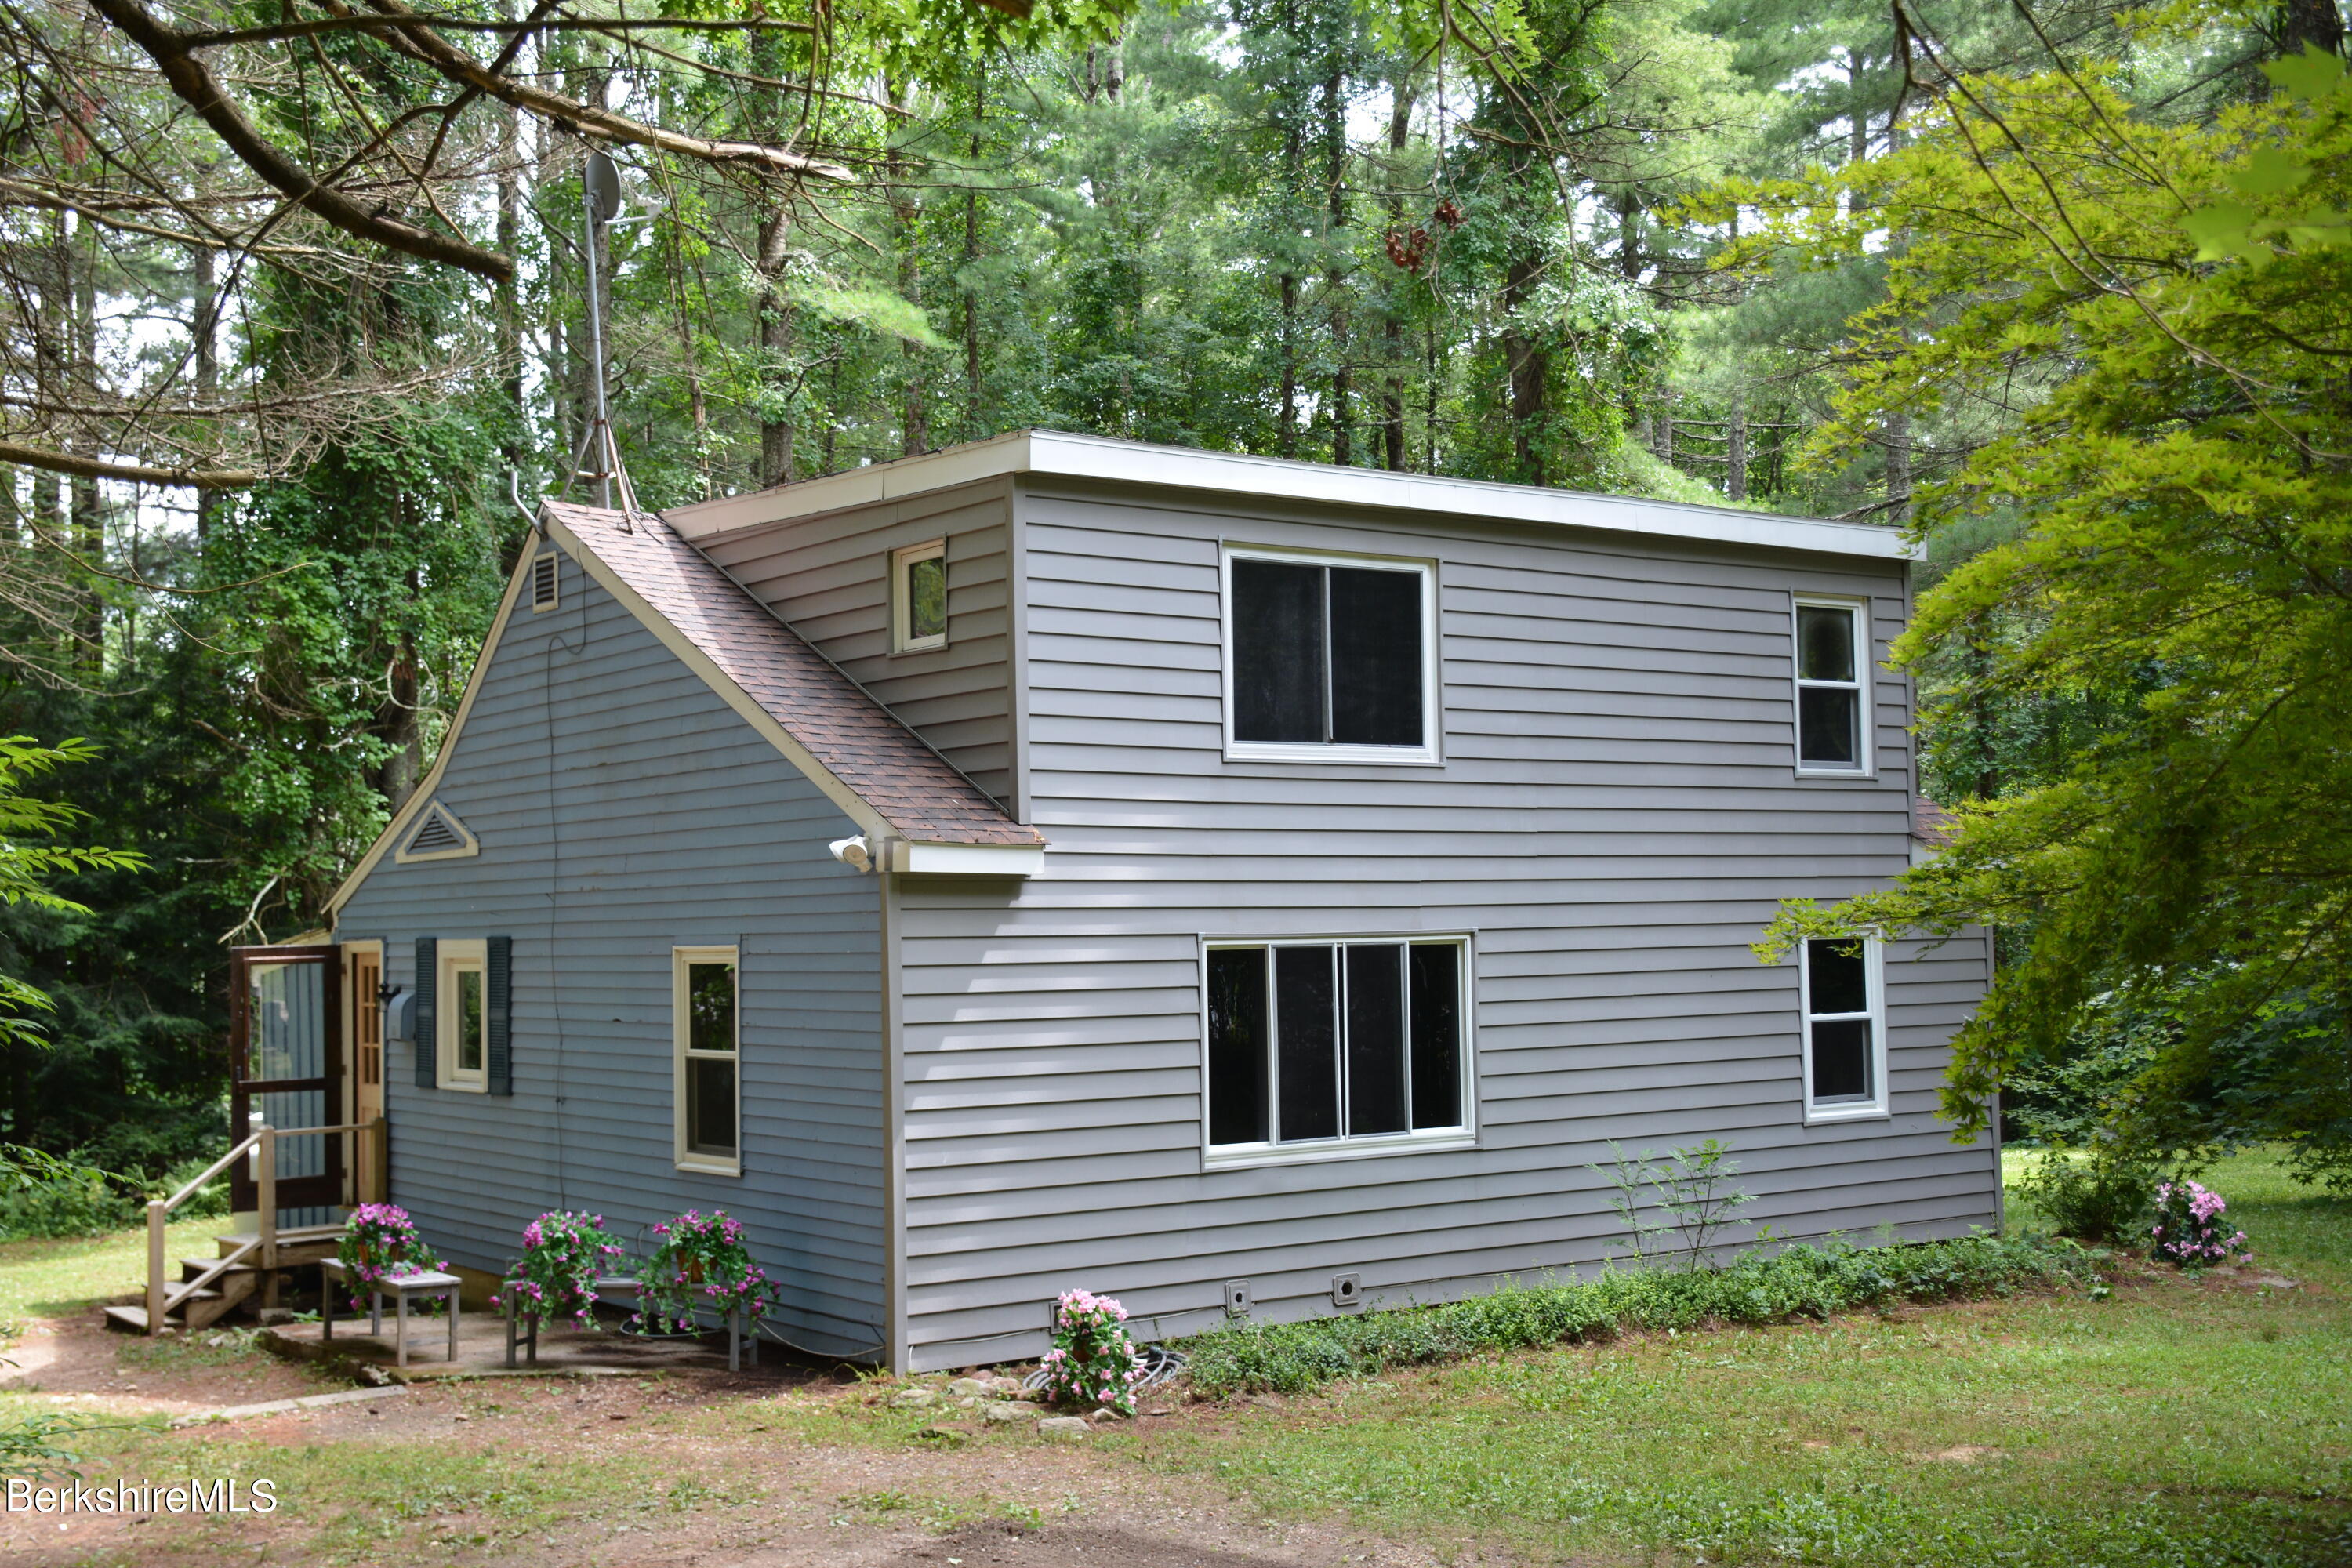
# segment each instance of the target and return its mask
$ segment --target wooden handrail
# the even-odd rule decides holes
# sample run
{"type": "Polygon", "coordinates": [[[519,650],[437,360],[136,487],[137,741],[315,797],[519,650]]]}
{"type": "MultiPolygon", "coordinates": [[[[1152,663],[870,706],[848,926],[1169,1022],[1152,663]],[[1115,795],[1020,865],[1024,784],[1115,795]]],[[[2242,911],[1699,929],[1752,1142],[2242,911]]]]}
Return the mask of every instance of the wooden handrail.
{"type": "Polygon", "coordinates": [[[260,1124],[217,1161],[167,1199],[151,1200],[147,1205],[148,1276],[146,1292],[146,1331],[152,1336],[161,1331],[165,1313],[184,1301],[248,1254],[258,1250],[258,1268],[273,1271],[278,1266],[276,1149],[278,1139],[381,1132],[383,1119],[369,1122],[285,1129],[260,1124]],[[170,1289],[165,1279],[167,1262],[166,1226],[170,1213],[242,1157],[256,1154],[257,1236],[175,1289],[170,1289]]]}

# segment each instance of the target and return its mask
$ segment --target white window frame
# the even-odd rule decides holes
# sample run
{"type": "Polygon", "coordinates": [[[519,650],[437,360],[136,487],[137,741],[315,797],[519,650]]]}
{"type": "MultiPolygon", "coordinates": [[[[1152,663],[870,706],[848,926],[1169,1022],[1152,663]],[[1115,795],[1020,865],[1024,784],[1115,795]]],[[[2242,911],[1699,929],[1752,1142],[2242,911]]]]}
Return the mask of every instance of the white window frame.
{"type": "Polygon", "coordinates": [[[530,607],[533,614],[553,611],[559,607],[561,597],[561,552],[543,551],[532,558],[530,584],[530,607]],[[543,565],[548,570],[550,593],[542,603],[538,595],[539,574],[543,565]]]}
{"type": "Polygon", "coordinates": [[[1803,594],[1793,595],[1790,609],[1790,672],[1792,683],[1792,750],[1798,776],[1856,779],[1874,777],[1874,647],[1869,601],[1861,598],[1831,595],[1803,594]],[[1857,692],[1857,762],[1853,766],[1808,763],[1802,754],[1802,693],[1807,689],[1852,689],[1857,692]],[[1849,613],[1854,636],[1855,678],[1850,682],[1807,679],[1801,676],[1801,611],[1806,608],[1836,608],[1849,613]]]}
{"type": "Polygon", "coordinates": [[[1867,1006],[1866,1012],[1815,1016],[1811,1005],[1808,947],[1801,945],[1796,955],[1799,971],[1801,1088],[1807,1125],[1888,1118],[1887,1047],[1884,974],[1884,944],[1879,937],[1868,936],[1857,939],[1863,943],[1867,1006]],[[1870,1023],[1872,1100],[1847,1100],[1818,1105],[1813,1097],[1812,1026],[1816,1022],[1865,1019],[1870,1023]]]}
{"type": "Polygon", "coordinates": [[[911,635],[911,567],[921,561],[940,560],[945,571],[945,542],[943,538],[893,550],[890,560],[891,637],[892,653],[901,654],[937,650],[948,645],[946,605],[942,602],[942,630],[935,635],[919,637],[911,635]]]}
{"type": "Polygon", "coordinates": [[[438,1087],[458,1091],[487,1094],[488,1086],[488,1073],[489,1007],[486,939],[441,939],[436,952],[435,1026],[438,1087]],[[483,991],[483,1034],[481,1068],[467,1073],[457,1066],[457,975],[462,973],[479,973],[483,991]]]}
{"type": "MultiPolygon", "coordinates": [[[[1475,1007],[1475,943],[1471,933],[1412,931],[1276,937],[1201,936],[1199,955],[1201,1109],[1199,1121],[1200,1148],[1204,1168],[1216,1169],[1315,1163],[1475,1148],[1478,1144],[1478,1081],[1475,1007]],[[1216,1145],[1210,1143],[1212,1098],[1208,954],[1218,950],[1417,943],[1454,945],[1458,951],[1457,971],[1462,1122],[1458,1126],[1395,1133],[1294,1142],[1216,1145]]],[[[1266,1089],[1271,1116],[1279,1095],[1279,1060],[1271,1045],[1266,1089]]],[[[1339,1114],[1342,1129],[1347,1123],[1346,1084],[1343,1074],[1339,1114]]],[[[1335,1005],[1344,1007],[1344,986],[1335,990],[1335,1005]]],[[[1338,1036],[1344,1052],[1344,1017],[1338,1036]]]]}
{"type": "Polygon", "coordinates": [[[1223,755],[1229,761],[1366,765],[1434,766],[1443,764],[1437,582],[1437,563],[1434,560],[1325,550],[1307,550],[1224,542],[1220,549],[1220,602],[1223,755]],[[1318,742],[1243,742],[1234,736],[1236,656],[1234,640],[1232,563],[1251,559],[1293,563],[1411,571],[1420,574],[1423,638],[1422,704],[1423,742],[1416,747],[1318,742]]]}
{"type": "Polygon", "coordinates": [[[676,1169],[707,1174],[740,1176],[744,1130],[741,1111],[743,1079],[742,1047],[742,974],[738,946],[677,946],[671,949],[672,967],[674,1156],[676,1169]],[[689,1151],[687,1141],[687,1064],[690,1058],[713,1060],[729,1059],[734,1068],[735,1110],[735,1155],[731,1160],[689,1151]],[[735,1038],[733,1053],[724,1059],[717,1053],[691,1053],[686,989],[690,963],[728,963],[735,976],[735,1038]]]}

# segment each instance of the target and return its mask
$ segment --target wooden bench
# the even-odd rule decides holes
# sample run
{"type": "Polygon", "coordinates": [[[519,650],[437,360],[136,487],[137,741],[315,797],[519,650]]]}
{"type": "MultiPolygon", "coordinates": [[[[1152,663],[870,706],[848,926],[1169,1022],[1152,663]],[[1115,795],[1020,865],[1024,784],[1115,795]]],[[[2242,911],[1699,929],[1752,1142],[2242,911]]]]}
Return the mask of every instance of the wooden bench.
{"type": "MultiPolygon", "coordinates": [[[[537,1366],[539,1322],[536,1317],[522,1313],[520,1293],[508,1287],[500,1290],[507,1323],[506,1367],[516,1367],[518,1343],[524,1347],[527,1365],[537,1366]]],[[[750,1364],[756,1366],[759,1362],[759,1344],[756,1322],[750,1325],[748,1333],[741,1312],[730,1310],[725,1321],[729,1337],[729,1371],[739,1371],[743,1360],[743,1348],[748,1342],[750,1364]]],[[[593,1289],[599,1301],[618,1295],[636,1296],[641,1290],[641,1282],[632,1276],[609,1276],[595,1279],[593,1289]]]]}
{"type": "MultiPolygon", "coordinates": [[[[369,1287],[371,1334],[381,1336],[382,1300],[388,1294],[395,1300],[396,1365],[406,1367],[408,1360],[406,1335],[410,1298],[444,1298],[448,1307],[447,1359],[454,1363],[457,1359],[461,1280],[450,1274],[424,1270],[372,1281],[369,1287]]],[[[331,1341],[338,1288],[348,1288],[353,1272],[338,1258],[321,1259],[321,1342],[331,1341]]]]}

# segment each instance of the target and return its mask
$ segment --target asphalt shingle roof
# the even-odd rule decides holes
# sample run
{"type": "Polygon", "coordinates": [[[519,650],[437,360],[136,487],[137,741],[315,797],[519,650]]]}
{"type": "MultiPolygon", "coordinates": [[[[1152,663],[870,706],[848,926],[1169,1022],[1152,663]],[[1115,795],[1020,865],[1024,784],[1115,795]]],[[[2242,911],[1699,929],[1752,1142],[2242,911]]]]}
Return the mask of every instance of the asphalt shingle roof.
{"type": "Polygon", "coordinates": [[[1034,829],[1013,821],[1003,808],[656,514],[633,514],[550,500],[547,511],[825,767],[904,837],[916,842],[1029,846],[1045,842],[1034,829]]]}

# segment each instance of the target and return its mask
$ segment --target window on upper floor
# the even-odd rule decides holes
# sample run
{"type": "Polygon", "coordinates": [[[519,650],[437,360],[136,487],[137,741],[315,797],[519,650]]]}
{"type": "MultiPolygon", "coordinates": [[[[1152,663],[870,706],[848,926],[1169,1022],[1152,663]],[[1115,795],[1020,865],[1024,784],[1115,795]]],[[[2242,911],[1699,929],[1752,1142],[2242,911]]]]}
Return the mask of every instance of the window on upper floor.
{"type": "Polygon", "coordinates": [[[1470,1138],[1470,1044],[1465,996],[1466,943],[1462,938],[1211,942],[1205,952],[1207,994],[1207,1146],[1213,1161],[1372,1151],[1438,1142],[1459,1144],[1470,1138]]]}
{"type": "Polygon", "coordinates": [[[1794,605],[1797,769],[1803,773],[1864,774],[1869,773],[1869,710],[1870,643],[1865,605],[1851,600],[1799,598],[1794,605]]]}
{"type": "Polygon", "coordinates": [[[1883,1115],[1886,1109],[1882,952],[1879,943],[1869,939],[1814,940],[1805,942],[1801,985],[1805,1035],[1806,1111],[1810,1121],[1883,1115]]]}
{"type": "Polygon", "coordinates": [[[1436,689],[1434,571],[1430,563],[1318,556],[1230,547],[1225,555],[1226,755],[1238,760],[1405,763],[1435,762],[1436,689]]]}
{"type": "Polygon", "coordinates": [[[898,653],[927,651],[947,646],[947,584],[944,541],[934,541],[893,552],[891,580],[892,651],[898,653]]]}

